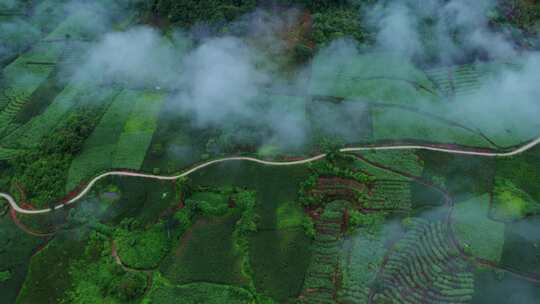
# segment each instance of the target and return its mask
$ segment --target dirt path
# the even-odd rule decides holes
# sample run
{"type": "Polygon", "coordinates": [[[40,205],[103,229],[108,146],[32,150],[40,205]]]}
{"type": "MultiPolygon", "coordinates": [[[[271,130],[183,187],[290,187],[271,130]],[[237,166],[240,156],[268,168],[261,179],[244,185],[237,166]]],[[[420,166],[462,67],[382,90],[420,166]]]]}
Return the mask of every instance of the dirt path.
{"type": "MultiPolygon", "coordinates": [[[[220,159],[212,160],[196,166],[178,175],[170,176],[165,176],[124,171],[112,171],[104,173],[93,178],[80,192],[69,199],[55,206],[54,210],[60,209],[67,205],[77,202],[89,192],[95,183],[104,178],[110,176],[123,176],[138,177],[161,180],[175,180],[189,175],[204,168],[215,164],[233,161],[245,161],[257,163],[270,166],[289,166],[305,164],[325,158],[327,154],[320,154],[315,156],[300,160],[279,162],[273,161],[267,161],[251,157],[229,157],[220,159]]],[[[454,147],[447,145],[390,145],[370,146],[343,148],[338,151],[343,153],[375,150],[379,151],[384,150],[426,150],[446,153],[468,155],[487,157],[508,157],[520,154],[532,148],[540,143],[540,137],[539,137],[513,150],[506,152],[499,152],[488,150],[469,149],[454,147]]],[[[0,192],[0,197],[5,199],[16,212],[26,214],[41,214],[54,211],[50,208],[35,210],[25,209],[19,206],[13,197],[9,194],[0,192]]]]}

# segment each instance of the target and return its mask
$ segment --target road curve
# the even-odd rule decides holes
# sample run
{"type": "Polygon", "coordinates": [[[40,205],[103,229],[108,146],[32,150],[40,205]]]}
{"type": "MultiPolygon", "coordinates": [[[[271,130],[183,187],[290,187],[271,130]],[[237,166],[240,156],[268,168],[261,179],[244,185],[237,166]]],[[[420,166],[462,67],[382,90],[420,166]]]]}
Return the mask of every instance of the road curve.
{"type": "MultiPolygon", "coordinates": [[[[60,209],[67,205],[77,202],[89,192],[95,183],[104,178],[110,176],[124,176],[139,177],[160,180],[175,180],[189,175],[194,172],[214,164],[231,161],[247,161],[272,166],[288,166],[304,164],[319,160],[324,158],[327,154],[320,154],[315,156],[300,160],[280,162],[262,160],[251,157],[229,157],[220,159],[212,160],[194,167],[180,174],[171,176],[167,176],[139,173],[123,171],[112,171],[104,173],[94,178],[75,196],[69,200],[54,207],[55,210],[60,209]]],[[[380,151],[385,150],[426,150],[446,153],[487,157],[508,157],[520,154],[532,148],[540,143],[540,137],[539,137],[513,150],[506,152],[487,152],[470,150],[458,148],[442,148],[434,146],[424,145],[389,145],[341,148],[339,152],[380,151]]],[[[43,214],[53,211],[49,208],[36,210],[21,208],[10,194],[0,192],[0,196],[6,200],[16,212],[24,214],[43,214]]]]}

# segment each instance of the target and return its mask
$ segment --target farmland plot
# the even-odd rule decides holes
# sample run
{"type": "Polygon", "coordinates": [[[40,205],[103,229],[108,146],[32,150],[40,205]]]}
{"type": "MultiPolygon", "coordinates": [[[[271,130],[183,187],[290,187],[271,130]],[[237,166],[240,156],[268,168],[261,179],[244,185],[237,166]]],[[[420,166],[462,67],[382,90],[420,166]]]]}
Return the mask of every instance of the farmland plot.
{"type": "Polygon", "coordinates": [[[414,103],[418,104],[424,102],[430,103],[433,101],[435,88],[433,84],[424,74],[405,59],[388,54],[359,54],[348,52],[341,57],[323,52],[314,59],[311,81],[309,85],[309,94],[317,96],[328,96],[405,105],[414,103]]]}
{"type": "Polygon", "coordinates": [[[368,303],[370,288],[376,278],[378,270],[382,263],[385,252],[384,243],[386,239],[383,235],[370,236],[364,229],[360,229],[353,235],[346,238],[344,242],[341,265],[342,265],[343,282],[342,289],[338,294],[340,302],[347,303],[368,303]]]}
{"type": "Polygon", "coordinates": [[[480,258],[497,262],[500,260],[503,251],[505,231],[505,224],[496,222],[488,218],[489,202],[489,195],[486,194],[481,196],[473,198],[469,200],[456,203],[453,215],[455,226],[455,232],[463,248],[474,256],[480,258]]]}
{"type": "Polygon", "coordinates": [[[164,100],[163,95],[156,93],[147,93],[141,94],[137,92],[131,91],[118,97],[131,99],[135,104],[129,117],[124,126],[123,131],[118,140],[116,151],[112,164],[113,168],[122,168],[139,169],[143,163],[146,153],[152,139],[153,134],[157,126],[157,118],[162,104],[164,100]]]}
{"type": "Polygon", "coordinates": [[[72,15],[64,21],[53,31],[32,48],[32,50],[19,57],[4,69],[2,89],[0,93],[0,135],[7,135],[18,126],[13,124],[15,118],[20,111],[27,103],[31,101],[32,95],[48,78],[53,71],[56,65],[65,54],[67,46],[71,46],[70,39],[74,40],[79,39],[91,38],[97,32],[89,26],[92,17],[82,10],[81,12],[72,15]]]}
{"type": "Polygon", "coordinates": [[[418,113],[395,108],[371,107],[372,115],[374,140],[400,140],[402,141],[411,140],[464,145],[476,147],[491,147],[492,145],[478,134],[466,129],[455,126],[425,115],[418,113]]]}
{"type": "Polygon", "coordinates": [[[67,186],[68,191],[85,179],[101,171],[113,168],[122,168],[139,169],[142,163],[156,126],[157,115],[164,96],[159,94],[135,92],[130,90],[123,90],[115,99],[92,134],[86,141],[82,152],[74,160],[70,168],[67,186]]]}
{"type": "Polygon", "coordinates": [[[93,87],[71,84],[66,87],[45,110],[43,113],[32,118],[26,123],[6,137],[3,141],[3,145],[9,147],[25,148],[34,147],[38,145],[41,138],[53,130],[71,113],[78,107],[88,105],[94,106],[97,105],[106,105],[111,102],[117,91],[110,88],[103,88],[97,89],[93,87]]]}
{"type": "Polygon", "coordinates": [[[424,220],[414,219],[407,224],[409,230],[401,240],[395,245],[382,270],[382,274],[375,283],[376,293],[373,300],[382,302],[413,303],[425,302],[434,303],[469,303],[474,292],[473,275],[470,271],[467,262],[459,254],[458,250],[449,239],[447,227],[443,222],[429,222],[424,220]]]}

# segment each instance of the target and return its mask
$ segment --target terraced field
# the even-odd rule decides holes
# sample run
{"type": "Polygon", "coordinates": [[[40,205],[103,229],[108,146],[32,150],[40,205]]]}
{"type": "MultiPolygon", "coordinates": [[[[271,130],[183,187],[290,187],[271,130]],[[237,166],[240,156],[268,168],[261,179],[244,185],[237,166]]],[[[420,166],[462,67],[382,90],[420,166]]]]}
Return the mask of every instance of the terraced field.
{"type": "Polygon", "coordinates": [[[313,244],[313,254],[305,277],[302,294],[300,298],[303,303],[334,303],[338,287],[336,286],[340,260],[339,255],[340,249],[342,245],[342,225],[345,205],[349,204],[345,201],[334,201],[326,206],[320,218],[316,223],[316,233],[315,240],[313,244]]]}
{"type": "Polygon", "coordinates": [[[41,138],[45,135],[54,130],[57,126],[62,124],[63,120],[71,113],[75,112],[79,107],[90,106],[88,105],[97,106],[95,105],[105,106],[112,101],[117,92],[116,90],[107,88],[96,89],[95,87],[78,85],[73,84],[67,86],[51,103],[42,114],[33,117],[26,123],[15,130],[4,139],[2,145],[7,147],[28,148],[37,146],[41,138]]]}
{"type": "Polygon", "coordinates": [[[461,257],[451,241],[448,234],[447,226],[441,222],[428,222],[424,220],[414,219],[409,222],[409,230],[403,238],[394,247],[384,263],[375,288],[374,301],[388,301],[392,303],[468,303],[472,298],[474,291],[474,284],[473,275],[467,262],[461,257]]]}
{"type": "Polygon", "coordinates": [[[2,89],[0,93],[0,136],[6,136],[19,126],[13,121],[24,106],[33,98],[32,94],[42,85],[44,85],[47,80],[55,69],[58,62],[70,52],[81,52],[82,45],[77,44],[77,48],[69,40],[82,39],[97,31],[89,27],[89,23],[85,22],[90,16],[86,15],[86,12],[82,11],[72,15],[59,24],[58,27],[44,38],[38,43],[32,46],[31,50],[20,56],[13,62],[4,68],[3,73],[2,89]]]}
{"type": "Polygon", "coordinates": [[[378,269],[381,267],[386,250],[384,246],[386,239],[384,235],[378,235],[374,236],[370,234],[364,229],[360,229],[353,235],[344,240],[341,263],[342,271],[342,284],[338,296],[338,303],[357,304],[368,303],[370,294],[371,288],[377,277],[378,269]]]}

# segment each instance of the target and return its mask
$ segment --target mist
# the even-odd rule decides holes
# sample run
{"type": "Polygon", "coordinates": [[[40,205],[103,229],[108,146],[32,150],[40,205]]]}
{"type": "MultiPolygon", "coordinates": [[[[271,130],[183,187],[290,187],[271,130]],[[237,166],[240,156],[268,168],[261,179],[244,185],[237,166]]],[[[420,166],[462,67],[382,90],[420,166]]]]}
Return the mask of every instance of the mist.
{"type": "MultiPolygon", "coordinates": [[[[96,35],[81,63],[65,69],[68,81],[79,81],[102,85],[114,85],[132,89],[167,90],[172,104],[169,110],[170,117],[188,117],[194,128],[219,130],[235,142],[260,145],[269,144],[289,148],[297,148],[311,141],[315,131],[327,136],[340,138],[344,144],[358,142],[355,126],[359,127],[363,106],[351,107],[347,102],[329,104],[324,111],[305,113],[309,101],[311,74],[318,61],[312,61],[296,68],[297,72],[293,77],[280,72],[275,60],[288,50],[282,34],[300,15],[296,8],[276,14],[261,9],[242,17],[214,35],[202,34],[200,25],[191,29],[177,29],[166,32],[147,26],[137,25],[124,30],[111,30],[109,21],[100,22],[107,25],[96,31],[96,35]],[[321,122],[314,130],[313,119],[321,122]]],[[[374,32],[375,42],[371,45],[359,45],[347,39],[338,40],[326,47],[317,50],[315,57],[325,56],[334,60],[336,65],[347,65],[360,55],[377,53],[392,54],[394,68],[400,75],[389,74],[384,68],[354,71],[346,77],[385,77],[416,80],[420,69],[415,71],[412,67],[430,68],[483,61],[490,62],[511,62],[516,64],[500,67],[495,73],[483,78],[479,88],[469,95],[430,103],[427,98],[410,92],[410,105],[424,111],[439,113],[496,137],[511,128],[524,141],[533,136],[535,119],[540,111],[535,97],[538,93],[538,56],[533,52],[517,48],[506,32],[491,27],[488,13],[495,9],[496,1],[432,0],[423,1],[401,0],[396,1],[382,1],[361,11],[366,27],[374,32]]],[[[345,99],[385,102],[394,89],[393,83],[386,88],[374,88],[369,96],[341,96],[345,99]]],[[[330,79],[317,85],[331,91],[335,80],[330,79]]],[[[415,125],[403,125],[403,128],[415,128],[415,125]]],[[[118,20],[107,16],[105,20],[118,20]]]]}

